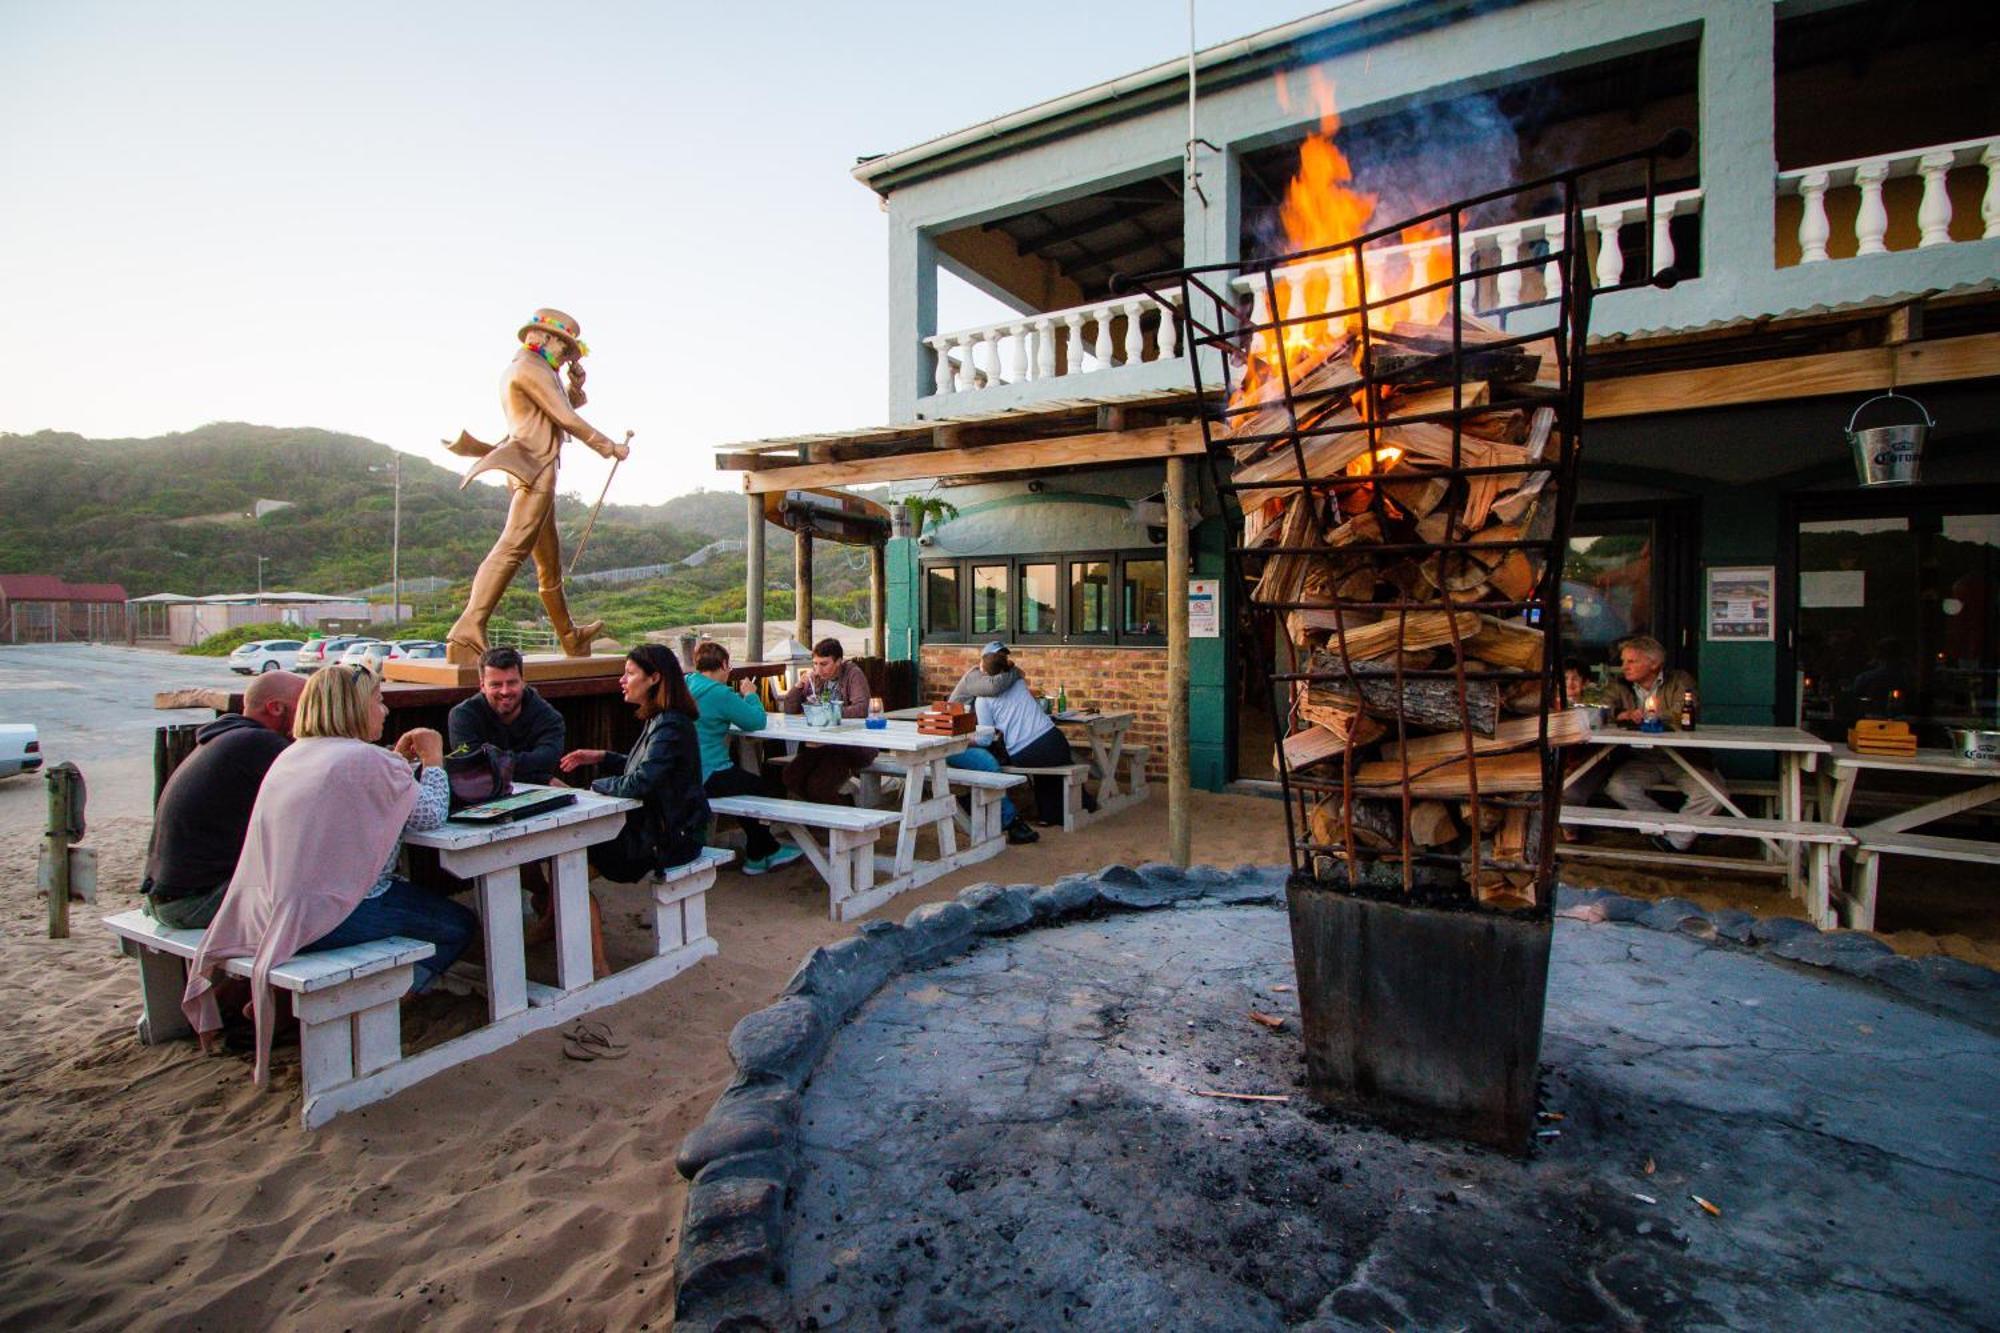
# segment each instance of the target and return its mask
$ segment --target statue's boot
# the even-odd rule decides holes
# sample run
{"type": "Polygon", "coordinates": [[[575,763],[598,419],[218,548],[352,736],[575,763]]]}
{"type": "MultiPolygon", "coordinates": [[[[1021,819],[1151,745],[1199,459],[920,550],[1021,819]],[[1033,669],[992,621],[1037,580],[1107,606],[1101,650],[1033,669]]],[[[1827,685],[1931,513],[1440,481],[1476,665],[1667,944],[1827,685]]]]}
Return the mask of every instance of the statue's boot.
{"type": "Polygon", "coordinates": [[[559,587],[554,589],[543,589],[540,593],[545,609],[564,654],[570,657],[587,657],[591,655],[593,642],[603,633],[604,623],[601,619],[576,624],[572,622],[563,590],[559,587]]]}
{"type": "Polygon", "coordinates": [[[448,632],[446,660],[454,665],[475,666],[487,647],[486,627],[491,614],[514,577],[520,562],[507,563],[489,556],[480,566],[475,575],[465,608],[448,632]]]}

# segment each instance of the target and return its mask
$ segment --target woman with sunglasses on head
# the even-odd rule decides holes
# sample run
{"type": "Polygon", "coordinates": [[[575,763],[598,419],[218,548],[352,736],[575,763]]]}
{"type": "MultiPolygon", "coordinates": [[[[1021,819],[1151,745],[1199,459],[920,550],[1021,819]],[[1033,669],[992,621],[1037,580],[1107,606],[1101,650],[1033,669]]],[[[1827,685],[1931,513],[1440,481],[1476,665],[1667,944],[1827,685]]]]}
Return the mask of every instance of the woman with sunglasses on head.
{"type": "Polygon", "coordinates": [[[477,925],[473,912],[448,898],[418,889],[395,874],[401,835],[441,827],[450,807],[441,736],[426,727],[406,732],[390,750],[378,745],[388,712],[375,677],[365,667],[324,669],[312,676],[298,702],[293,743],[273,764],[257,796],[241,857],[220,907],[191,963],[182,1006],[207,1048],[221,1025],[211,975],[226,958],[252,956],[252,990],[257,1042],[256,1082],[266,1082],[274,1014],[268,971],[295,955],[397,936],[430,942],[436,953],[415,965],[416,991],[423,990],[461,955],[477,925]]]}
{"type": "MultiPolygon", "coordinates": [[[[628,653],[620,679],[622,698],[635,707],[644,727],[629,753],[579,749],[563,755],[558,766],[565,775],[595,765],[606,771],[590,784],[595,793],[641,801],[641,808],[629,812],[619,837],[588,849],[593,872],[617,883],[635,883],[661,870],[684,864],[700,854],[711,817],[702,782],[699,740],[694,726],[700,714],[676,656],[660,644],[643,644],[628,653]]],[[[599,975],[605,975],[598,907],[592,899],[593,949],[599,975]]]]}

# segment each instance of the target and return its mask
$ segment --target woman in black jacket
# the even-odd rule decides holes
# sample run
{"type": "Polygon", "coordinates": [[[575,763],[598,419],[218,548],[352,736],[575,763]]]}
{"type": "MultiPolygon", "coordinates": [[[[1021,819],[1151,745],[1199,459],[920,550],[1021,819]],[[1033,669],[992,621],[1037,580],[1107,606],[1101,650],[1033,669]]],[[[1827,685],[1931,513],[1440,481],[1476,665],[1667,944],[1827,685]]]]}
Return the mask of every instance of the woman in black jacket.
{"type": "MultiPolygon", "coordinates": [[[[558,763],[564,773],[599,765],[607,773],[591,783],[591,791],[641,801],[641,808],[629,812],[618,838],[589,848],[592,872],[614,882],[635,883],[658,871],[685,863],[700,855],[711,816],[702,782],[699,744],[694,724],[699,714],[678,661],[663,645],[644,644],[628,652],[620,682],[623,699],[634,706],[644,725],[629,754],[581,749],[570,751],[558,763]]],[[[595,963],[600,976],[605,974],[596,903],[592,902],[595,963]]]]}

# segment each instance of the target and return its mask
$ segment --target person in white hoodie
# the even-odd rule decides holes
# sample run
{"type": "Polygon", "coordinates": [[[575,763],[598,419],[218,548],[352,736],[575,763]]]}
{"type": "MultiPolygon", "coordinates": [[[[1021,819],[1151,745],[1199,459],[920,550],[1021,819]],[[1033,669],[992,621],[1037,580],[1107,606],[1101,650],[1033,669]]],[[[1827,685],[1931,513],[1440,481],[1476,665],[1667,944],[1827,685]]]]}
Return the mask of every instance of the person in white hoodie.
{"type": "MultiPolygon", "coordinates": [[[[1075,762],[1067,739],[1045,714],[1029,688],[1024,674],[1012,662],[1008,647],[997,640],[985,644],[979,667],[967,672],[951,695],[952,700],[971,700],[978,723],[999,733],[985,752],[995,758],[995,766],[1052,767],[1075,762]]],[[[1061,822],[1062,778],[1053,776],[1034,777],[1036,818],[1045,826],[1061,822]]],[[[1013,821],[1009,824],[1011,841],[1032,841],[1013,834],[1013,821]]],[[[1085,794],[1086,808],[1095,809],[1095,800],[1085,794]]],[[[959,766],[978,767],[978,762],[959,766]]]]}

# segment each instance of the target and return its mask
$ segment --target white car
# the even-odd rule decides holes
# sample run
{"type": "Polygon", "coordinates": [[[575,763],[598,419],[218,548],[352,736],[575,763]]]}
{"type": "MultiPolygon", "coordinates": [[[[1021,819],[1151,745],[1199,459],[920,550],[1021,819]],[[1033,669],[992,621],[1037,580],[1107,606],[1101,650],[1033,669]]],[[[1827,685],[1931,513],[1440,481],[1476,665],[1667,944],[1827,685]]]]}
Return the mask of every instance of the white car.
{"type": "Polygon", "coordinates": [[[443,642],[431,640],[413,640],[396,641],[395,647],[398,651],[392,654],[393,657],[416,660],[442,660],[446,655],[446,646],[443,642]]]}
{"type": "MultiPolygon", "coordinates": [[[[379,672],[384,661],[394,653],[394,645],[384,641],[361,639],[352,641],[339,655],[338,664],[344,666],[362,665],[379,672]]],[[[329,649],[328,658],[333,656],[329,649]]]]}
{"type": "Polygon", "coordinates": [[[0,778],[35,772],[43,763],[39,747],[37,728],[32,724],[0,724],[0,778]]]}
{"type": "Polygon", "coordinates": [[[239,674],[251,675],[280,670],[292,665],[303,642],[296,639],[278,639],[243,643],[231,652],[227,660],[231,670],[239,674]]]}
{"type": "Polygon", "coordinates": [[[305,642],[296,653],[292,670],[308,674],[325,665],[339,662],[341,653],[350,645],[361,640],[361,636],[347,635],[311,639],[305,642]]]}

